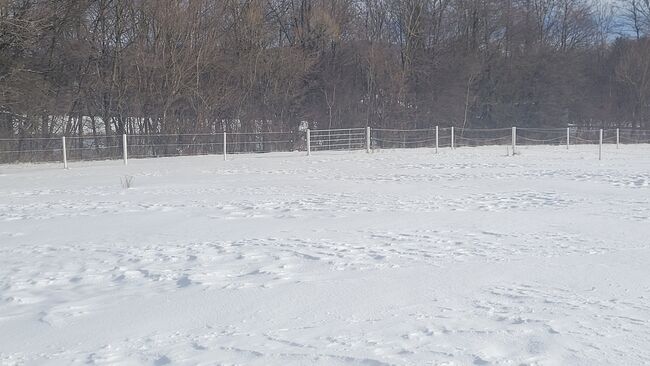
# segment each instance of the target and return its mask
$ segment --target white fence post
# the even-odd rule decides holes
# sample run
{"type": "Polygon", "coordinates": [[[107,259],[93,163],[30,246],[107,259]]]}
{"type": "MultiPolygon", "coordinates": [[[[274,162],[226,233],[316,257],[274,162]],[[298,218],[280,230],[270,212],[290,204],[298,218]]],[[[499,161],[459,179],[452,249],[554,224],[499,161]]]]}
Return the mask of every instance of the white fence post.
{"type": "Polygon", "coordinates": [[[439,128],[437,125],[435,128],[435,150],[436,154],[438,153],[439,141],[439,128]]]}
{"type": "Polygon", "coordinates": [[[306,131],[306,135],[307,151],[307,155],[310,156],[311,154],[311,144],[310,129],[307,129],[306,131]]]}
{"type": "Polygon", "coordinates": [[[620,146],[620,132],[618,127],[616,130],[616,144],[618,150],[620,146]]]}
{"type": "Polygon", "coordinates": [[[452,125],[451,130],[451,149],[454,149],[454,139],[455,141],[454,134],[454,128],[452,125]]]}
{"type": "Polygon", "coordinates": [[[566,144],[567,150],[569,149],[570,141],[570,129],[571,128],[567,127],[566,132],[566,144]]]}
{"type": "Polygon", "coordinates": [[[603,135],[603,129],[600,129],[599,132],[599,160],[602,160],[602,153],[603,135]]]}
{"type": "Polygon", "coordinates": [[[512,127],[512,148],[513,156],[515,155],[516,151],[516,127],[512,127]]]}
{"type": "Polygon", "coordinates": [[[128,152],[127,139],[127,135],[125,134],[123,134],[123,158],[125,167],[127,164],[128,166],[128,152]]]}
{"type": "Polygon", "coordinates": [[[223,158],[225,162],[227,159],[227,133],[225,132],[223,132],[223,158]]]}
{"type": "Polygon", "coordinates": [[[367,153],[370,153],[371,149],[371,130],[370,126],[367,126],[366,129],[366,149],[367,153]]]}
{"type": "Polygon", "coordinates": [[[66,138],[64,135],[62,138],[62,153],[63,157],[64,169],[68,169],[67,157],[66,138]]]}

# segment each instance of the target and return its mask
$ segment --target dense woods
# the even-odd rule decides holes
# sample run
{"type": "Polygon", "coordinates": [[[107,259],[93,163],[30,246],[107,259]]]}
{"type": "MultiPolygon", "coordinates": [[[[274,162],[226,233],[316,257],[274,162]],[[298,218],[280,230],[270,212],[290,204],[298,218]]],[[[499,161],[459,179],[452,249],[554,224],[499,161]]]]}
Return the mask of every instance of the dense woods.
{"type": "Polygon", "coordinates": [[[0,137],[138,133],[206,133],[222,131],[296,131],[303,122],[314,128],[365,126],[412,128],[450,125],[472,127],[536,126],[559,127],[567,124],[650,128],[650,0],[628,0],[611,3],[591,0],[59,0],[0,0],[0,137]]]}

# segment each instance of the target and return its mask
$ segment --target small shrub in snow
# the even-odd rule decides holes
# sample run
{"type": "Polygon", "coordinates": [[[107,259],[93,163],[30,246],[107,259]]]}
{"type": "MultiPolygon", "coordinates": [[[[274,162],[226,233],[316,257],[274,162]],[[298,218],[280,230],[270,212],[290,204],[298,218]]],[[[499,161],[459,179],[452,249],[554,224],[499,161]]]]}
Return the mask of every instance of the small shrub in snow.
{"type": "Polygon", "coordinates": [[[134,177],[129,175],[125,175],[124,177],[120,178],[121,184],[123,189],[130,189],[132,186],[134,181],[134,177]]]}

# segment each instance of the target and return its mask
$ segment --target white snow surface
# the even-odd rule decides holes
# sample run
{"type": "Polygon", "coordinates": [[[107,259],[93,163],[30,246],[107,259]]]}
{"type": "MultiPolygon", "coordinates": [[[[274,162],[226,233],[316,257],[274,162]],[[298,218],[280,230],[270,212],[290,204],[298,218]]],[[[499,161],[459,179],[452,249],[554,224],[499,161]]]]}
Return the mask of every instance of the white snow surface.
{"type": "Polygon", "coordinates": [[[228,161],[212,156],[131,160],[125,168],[120,161],[76,162],[66,171],[56,164],[0,165],[0,364],[57,365],[99,364],[151,365],[641,365],[650,361],[650,145],[606,147],[603,160],[598,162],[597,147],[524,147],[519,156],[506,156],[506,147],[444,149],[437,155],[430,149],[332,153],[286,153],[234,156],[228,161]],[[132,189],[121,188],[120,177],[134,176],[132,189]]]}

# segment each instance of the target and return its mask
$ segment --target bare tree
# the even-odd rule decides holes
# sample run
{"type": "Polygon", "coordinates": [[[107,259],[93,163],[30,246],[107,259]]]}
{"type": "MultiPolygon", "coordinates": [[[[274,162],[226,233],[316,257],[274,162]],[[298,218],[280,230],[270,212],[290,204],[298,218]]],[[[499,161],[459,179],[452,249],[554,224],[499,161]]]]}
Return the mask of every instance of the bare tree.
{"type": "Polygon", "coordinates": [[[650,0],[621,0],[614,6],[594,0],[233,0],[218,1],[130,0],[0,0],[0,135],[49,136],[54,134],[108,136],[124,133],[150,134],[234,131],[295,130],[305,121],[316,127],[362,126],[429,127],[438,124],[489,127],[520,125],[554,126],[609,118],[613,123],[634,119],[637,126],[647,122],[647,93],[642,73],[650,23],[650,0]],[[616,34],[616,15],[621,14],[629,31],[616,34]]]}

